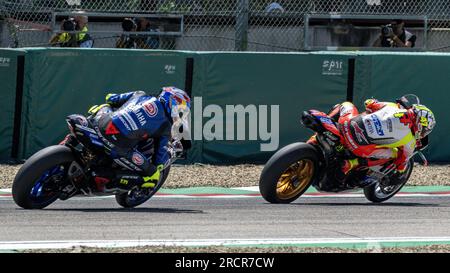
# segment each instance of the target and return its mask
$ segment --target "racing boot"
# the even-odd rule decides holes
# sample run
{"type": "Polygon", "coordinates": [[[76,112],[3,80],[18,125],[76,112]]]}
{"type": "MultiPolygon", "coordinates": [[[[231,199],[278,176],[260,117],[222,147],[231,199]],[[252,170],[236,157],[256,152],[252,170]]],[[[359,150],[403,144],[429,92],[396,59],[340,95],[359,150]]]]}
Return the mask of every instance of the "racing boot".
{"type": "Polygon", "coordinates": [[[318,145],[316,144],[318,143],[316,138],[317,134],[316,132],[315,134],[310,137],[306,143],[314,145],[318,145]]]}
{"type": "Polygon", "coordinates": [[[350,159],[342,161],[341,169],[340,173],[338,170],[336,173],[336,179],[342,183],[343,185],[345,181],[349,172],[355,168],[359,165],[359,161],[356,157],[355,159],[350,159]]]}
{"type": "Polygon", "coordinates": [[[359,165],[359,162],[358,158],[356,158],[354,159],[344,160],[343,164],[341,168],[342,171],[344,175],[347,175],[348,173],[359,165]]]}
{"type": "Polygon", "coordinates": [[[160,179],[161,171],[163,170],[164,166],[165,165],[161,164],[157,166],[156,170],[153,175],[149,176],[146,176],[142,177],[144,182],[141,186],[143,188],[153,188],[157,185],[156,184],[160,179]]]}

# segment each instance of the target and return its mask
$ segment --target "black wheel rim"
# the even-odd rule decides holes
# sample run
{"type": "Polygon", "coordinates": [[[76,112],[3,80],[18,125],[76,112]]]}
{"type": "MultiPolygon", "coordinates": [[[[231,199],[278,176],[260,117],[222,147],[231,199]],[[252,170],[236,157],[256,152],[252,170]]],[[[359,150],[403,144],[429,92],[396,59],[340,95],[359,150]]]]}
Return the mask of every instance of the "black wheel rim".
{"type": "Polygon", "coordinates": [[[59,191],[59,183],[65,176],[65,168],[63,165],[59,165],[50,168],[41,175],[36,181],[30,191],[29,197],[32,202],[37,205],[46,203],[58,197],[59,191]]]}
{"type": "Polygon", "coordinates": [[[389,185],[383,186],[382,184],[378,183],[375,185],[375,189],[374,193],[377,198],[382,199],[387,199],[391,197],[397,193],[404,185],[408,180],[412,170],[411,166],[409,165],[407,170],[406,171],[400,178],[402,180],[401,182],[396,184],[397,185],[389,185]]]}
{"type": "Polygon", "coordinates": [[[128,205],[133,206],[135,206],[141,204],[146,201],[150,198],[153,192],[153,189],[133,189],[127,193],[127,198],[126,198],[128,205]]]}

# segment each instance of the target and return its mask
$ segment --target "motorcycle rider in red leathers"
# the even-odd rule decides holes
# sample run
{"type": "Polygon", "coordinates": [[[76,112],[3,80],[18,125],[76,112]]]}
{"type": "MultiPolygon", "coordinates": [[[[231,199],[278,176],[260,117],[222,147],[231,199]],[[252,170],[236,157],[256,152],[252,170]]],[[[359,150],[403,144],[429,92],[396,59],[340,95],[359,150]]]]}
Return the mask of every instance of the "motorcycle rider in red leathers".
{"type": "MultiPolygon", "coordinates": [[[[413,104],[411,108],[406,109],[398,103],[384,102],[380,102],[375,99],[367,99],[365,103],[366,112],[360,114],[355,106],[350,102],[345,102],[335,106],[329,115],[331,118],[339,116],[338,123],[338,127],[345,141],[344,146],[359,158],[353,159],[345,160],[341,170],[346,176],[350,171],[359,166],[369,167],[379,165],[390,159],[395,159],[393,164],[384,171],[389,171],[395,168],[397,172],[402,173],[407,169],[407,164],[412,155],[417,145],[421,145],[421,139],[425,138],[433,129],[436,123],[434,116],[431,110],[423,105],[417,104],[413,104]]],[[[307,143],[315,142],[314,135],[307,143]]]]}

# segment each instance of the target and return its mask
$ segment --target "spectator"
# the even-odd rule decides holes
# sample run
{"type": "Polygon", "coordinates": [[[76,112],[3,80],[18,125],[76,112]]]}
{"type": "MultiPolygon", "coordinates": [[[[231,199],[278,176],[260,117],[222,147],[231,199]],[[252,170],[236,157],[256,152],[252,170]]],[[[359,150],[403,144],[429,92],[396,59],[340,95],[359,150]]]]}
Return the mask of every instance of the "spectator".
{"type": "Polygon", "coordinates": [[[77,40],[79,47],[84,48],[92,48],[93,46],[93,40],[89,34],[88,33],[88,25],[87,27],[88,21],[88,17],[83,15],[79,15],[74,17],[74,19],[77,24],[76,31],[80,31],[77,35],[77,40]]]}
{"type": "MultiPolygon", "coordinates": [[[[147,35],[139,35],[139,37],[136,42],[137,42],[137,46],[138,48],[147,49],[155,49],[159,48],[160,43],[159,36],[157,35],[151,35],[145,34],[147,35]]],[[[159,32],[157,25],[150,23],[152,22],[148,19],[150,18],[146,18],[142,17],[144,18],[137,18],[136,21],[138,26],[137,27],[137,31],[146,32],[155,32],[155,33],[159,32]]]]}
{"type": "Polygon", "coordinates": [[[404,28],[404,20],[392,20],[390,24],[386,25],[381,28],[381,33],[378,37],[373,44],[374,47],[407,47],[412,48],[415,46],[416,36],[411,33],[404,28]]]}
{"type": "MultiPolygon", "coordinates": [[[[136,35],[122,34],[118,41],[116,43],[116,48],[137,48],[136,35]]],[[[136,32],[138,27],[134,19],[130,18],[124,18],[123,22],[122,23],[122,30],[125,32],[136,32]]]]}
{"type": "Polygon", "coordinates": [[[61,26],[61,32],[58,33],[52,36],[49,42],[50,46],[69,47],[78,47],[77,39],[75,34],[74,31],[76,31],[76,22],[74,18],[70,18],[62,21],[61,26]]]}

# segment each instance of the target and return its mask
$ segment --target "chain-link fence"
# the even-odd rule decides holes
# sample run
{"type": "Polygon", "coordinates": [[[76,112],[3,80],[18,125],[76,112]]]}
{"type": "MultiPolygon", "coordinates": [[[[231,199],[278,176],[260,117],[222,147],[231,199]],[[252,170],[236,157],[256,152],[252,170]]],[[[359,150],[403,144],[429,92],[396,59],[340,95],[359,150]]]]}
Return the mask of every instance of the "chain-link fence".
{"type": "MultiPolygon", "coordinates": [[[[426,22],[425,27],[416,30],[419,38],[426,39],[422,44],[429,50],[450,51],[450,0],[344,0],[337,1],[325,0],[201,0],[10,0],[0,0],[0,46],[12,47],[49,46],[49,41],[59,29],[58,13],[87,13],[89,20],[88,26],[89,32],[94,41],[94,47],[116,47],[123,32],[123,18],[153,16],[149,20],[157,22],[152,30],[140,35],[153,40],[152,48],[207,51],[213,50],[230,51],[237,50],[260,51],[299,51],[305,49],[305,35],[309,31],[305,27],[305,15],[326,14],[357,15],[363,18],[367,15],[383,15],[401,18],[403,16],[423,16],[426,22]],[[176,15],[181,18],[175,27],[177,35],[165,29],[169,23],[169,15],[176,15]]],[[[379,33],[379,26],[366,26],[372,28],[372,33],[379,33]]]]}

